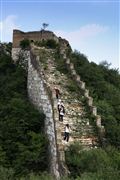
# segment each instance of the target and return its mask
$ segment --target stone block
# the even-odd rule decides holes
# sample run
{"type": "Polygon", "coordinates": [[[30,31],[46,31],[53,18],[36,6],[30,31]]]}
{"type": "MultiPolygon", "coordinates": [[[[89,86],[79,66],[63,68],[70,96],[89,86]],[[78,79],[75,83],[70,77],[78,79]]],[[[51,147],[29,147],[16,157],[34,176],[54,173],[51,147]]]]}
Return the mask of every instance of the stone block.
{"type": "Polygon", "coordinates": [[[66,64],[70,64],[70,59],[67,59],[66,62],[66,64]]]}
{"type": "Polygon", "coordinates": [[[47,96],[45,95],[41,95],[41,99],[46,100],[47,100],[47,96]]]}
{"type": "Polygon", "coordinates": [[[76,75],[76,81],[79,82],[80,82],[80,76],[78,75],[76,75]]]}
{"type": "Polygon", "coordinates": [[[97,115],[96,118],[96,123],[97,127],[101,127],[101,116],[97,115]]]}
{"type": "Polygon", "coordinates": [[[70,64],[70,69],[73,70],[74,68],[74,66],[71,62],[70,64]]]}
{"type": "Polygon", "coordinates": [[[63,59],[66,59],[66,54],[64,52],[63,56],[63,59]]]}
{"type": "Polygon", "coordinates": [[[85,89],[84,95],[86,96],[84,97],[89,97],[89,90],[85,89]]]}
{"type": "Polygon", "coordinates": [[[72,68],[71,73],[74,77],[76,75],[76,71],[73,69],[72,68]]]}
{"type": "Polygon", "coordinates": [[[85,82],[81,81],[81,89],[83,89],[84,91],[85,87],[85,82]]]}
{"type": "Polygon", "coordinates": [[[88,97],[88,105],[92,107],[93,103],[93,98],[92,97],[88,97]]]}
{"type": "Polygon", "coordinates": [[[93,106],[92,109],[93,115],[96,116],[97,114],[97,107],[93,106]]]}

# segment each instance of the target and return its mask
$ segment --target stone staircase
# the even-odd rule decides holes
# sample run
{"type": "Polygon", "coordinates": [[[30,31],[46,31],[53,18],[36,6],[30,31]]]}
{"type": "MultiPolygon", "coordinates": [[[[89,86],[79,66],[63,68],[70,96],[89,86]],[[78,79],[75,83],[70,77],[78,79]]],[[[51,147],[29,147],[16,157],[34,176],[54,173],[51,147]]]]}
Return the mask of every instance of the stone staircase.
{"type": "MultiPolygon", "coordinates": [[[[52,50],[48,52],[50,53],[46,53],[45,57],[41,57],[41,48],[34,48],[34,53],[38,56],[39,54],[40,58],[40,61],[43,71],[44,78],[46,82],[46,83],[50,88],[53,93],[53,103],[54,115],[55,125],[57,137],[57,141],[58,151],[62,149],[65,149],[69,147],[69,145],[75,142],[80,142],[85,149],[88,149],[93,147],[97,147],[98,139],[95,133],[94,128],[94,127],[90,125],[86,110],[84,105],[80,99],[84,98],[80,92],[79,91],[79,95],[74,92],[70,92],[67,86],[69,84],[72,82],[71,77],[66,74],[64,74],[57,70],[57,65],[55,61],[54,55],[54,51],[52,50]],[[65,107],[65,114],[62,122],[59,121],[59,116],[57,108],[58,99],[57,101],[54,88],[56,87],[60,90],[61,94],[61,100],[62,100],[65,107]],[[65,142],[63,139],[64,135],[64,128],[66,124],[70,124],[70,137],[69,142],[65,142]]],[[[44,51],[45,53],[45,48],[44,51]]]]}

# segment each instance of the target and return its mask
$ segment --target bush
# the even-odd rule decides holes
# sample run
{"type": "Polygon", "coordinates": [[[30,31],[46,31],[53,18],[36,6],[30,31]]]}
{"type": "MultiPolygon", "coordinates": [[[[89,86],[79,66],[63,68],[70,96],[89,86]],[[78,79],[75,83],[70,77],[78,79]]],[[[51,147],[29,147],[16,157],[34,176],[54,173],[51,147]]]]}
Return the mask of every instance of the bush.
{"type": "Polygon", "coordinates": [[[69,150],[67,151],[66,152],[66,161],[72,177],[77,178],[77,176],[82,176],[86,178],[87,180],[86,176],[90,177],[88,179],[95,177],[92,179],[99,177],[98,179],[102,178],[100,177],[104,177],[103,179],[110,177],[110,173],[113,172],[114,178],[116,174],[118,178],[120,167],[120,155],[119,151],[111,147],[112,148],[102,149],[93,149],[86,151],[82,150],[80,145],[75,144],[75,145],[70,146],[69,150]],[[85,175],[86,174],[88,175],[85,175]]]}
{"type": "Polygon", "coordinates": [[[35,43],[37,46],[44,47],[52,49],[56,49],[58,47],[58,43],[54,40],[52,39],[44,40],[44,39],[41,41],[36,41],[35,43]]]}
{"type": "Polygon", "coordinates": [[[30,41],[27,39],[25,39],[20,42],[20,47],[23,49],[28,49],[30,45],[30,41]]]}
{"type": "Polygon", "coordinates": [[[46,43],[46,47],[53,49],[57,48],[58,45],[55,40],[49,39],[51,40],[47,40],[46,43]]]}
{"type": "Polygon", "coordinates": [[[3,180],[14,180],[14,173],[13,169],[9,168],[5,168],[1,166],[0,167],[0,179],[3,180]]]}

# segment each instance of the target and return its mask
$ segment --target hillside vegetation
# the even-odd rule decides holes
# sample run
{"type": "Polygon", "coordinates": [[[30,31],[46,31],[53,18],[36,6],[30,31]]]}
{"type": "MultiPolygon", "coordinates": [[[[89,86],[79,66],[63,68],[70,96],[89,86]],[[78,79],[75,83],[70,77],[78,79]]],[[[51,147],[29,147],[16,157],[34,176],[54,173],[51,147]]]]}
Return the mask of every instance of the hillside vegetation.
{"type": "Polygon", "coordinates": [[[47,151],[48,141],[44,134],[44,122],[45,116],[42,112],[38,112],[29,101],[27,95],[27,75],[25,71],[18,65],[13,64],[10,53],[11,51],[11,44],[1,44],[0,49],[0,179],[3,180],[11,179],[12,180],[19,178],[23,176],[29,177],[29,173],[35,173],[39,174],[39,173],[48,170],[47,151]]]}
{"type": "Polygon", "coordinates": [[[106,137],[109,143],[110,144],[118,148],[120,148],[120,74],[119,74],[117,69],[111,69],[109,68],[109,64],[106,62],[104,62],[99,65],[97,65],[93,62],[90,63],[84,55],[78,52],[74,52],[71,56],[72,62],[74,63],[76,71],[80,75],[82,80],[86,83],[87,88],[90,90],[90,94],[94,99],[94,103],[97,107],[98,109],[98,113],[101,115],[102,119],[102,123],[105,127],[106,133],[106,137]]]}

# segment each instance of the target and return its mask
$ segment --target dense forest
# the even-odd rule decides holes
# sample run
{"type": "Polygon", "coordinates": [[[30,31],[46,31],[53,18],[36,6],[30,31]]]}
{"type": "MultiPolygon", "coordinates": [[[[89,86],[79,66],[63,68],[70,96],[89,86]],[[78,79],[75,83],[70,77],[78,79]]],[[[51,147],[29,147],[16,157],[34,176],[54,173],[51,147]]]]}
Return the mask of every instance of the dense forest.
{"type": "Polygon", "coordinates": [[[27,91],[27,75],[24,69],[19,66],[21,65],[16,65],[12,62],[11,55],[11,43],[7,44],[0,44],[0,180],[5,180],[9,179],[13,180],[24,176],[28,178],[30,173],[35,173],[39,174],[40,172],[47,171],[48,167],[48,160],[47,162],[48,157],[47,153],[48,141],[43,131],[44,127],[44,122],[45,116],[42,112],[38,112],[28,100],[27,91]]]}
{"type": "MultiPolygon", "coordinates": [[[[0,180],[7,180],[54,180],[49,174],[45,174],[48,172],[48,141],[43,132],[45,116],[42,112],[38,112],[29,101],[27,93],[27,76],[26,71],[22,68],[20,64],[14,64],[11,58],[11,43],[0,44],[0,180]]],[[[94,103],[97,107],[98,111],[102,118],[102,123],[105,127],[105,133],[106,143],[103,147],[91,149],[90,151],[83,150],[80,144],[74,144],[65,152],[67,165],[70,171],[70,177],[62,177],[61,180],[116,180],[120,179],[120,103],[120,75],[117,69],[110,69],[108,62],[103,62],[98,65],[88,61],[87,57],[79,52],[76,51],[69,54],[70,59],[74,64],[76,71],[80,75],[82,80],[86,82],[86,87],[90,90],[90,94],[94,99],[94,103]]],[[[56,55],[56,61],[58,61],[59,69],[63,73],[67,73],[64,60],[60,57],[56,55]]],[[[51,47],[59,49],[55,44],[51,47]]]]}

